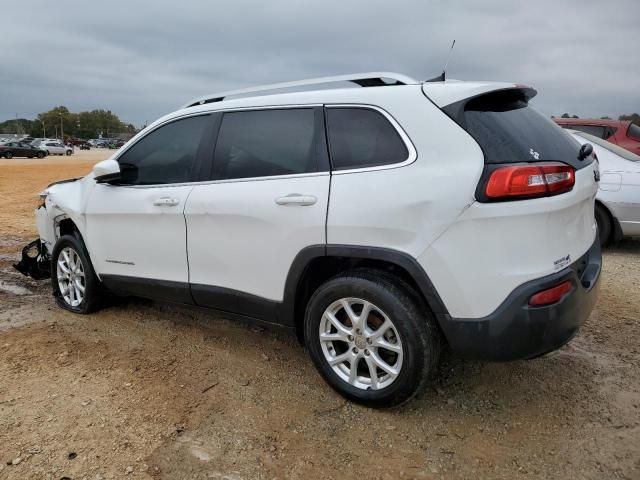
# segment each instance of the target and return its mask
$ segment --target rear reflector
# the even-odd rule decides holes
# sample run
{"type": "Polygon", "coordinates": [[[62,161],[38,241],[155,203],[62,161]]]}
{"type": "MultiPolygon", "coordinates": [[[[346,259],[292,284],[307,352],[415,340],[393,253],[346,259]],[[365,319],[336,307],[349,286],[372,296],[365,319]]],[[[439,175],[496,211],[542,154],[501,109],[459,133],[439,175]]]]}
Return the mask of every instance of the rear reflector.
{"type": "Polygon", "coordinates": [[[530,298],[529,305],[534,306],[544,306],[553,304],[559,302],[567,294],[571,291],[573,287],[571,281],[565,281],[554,287],[537,293],[530,298]]]}
{"type": "Polygon", "coordinates": [[[502,199],[533,198],[554,195],[569,191],[573,188],[575,181],[575,173],[574,168],[566,164],[549,162],[532,165],[513,165],[498,168],[492,172],[487,183],[485,192],[487,197],[491,199],[502,199]]]}

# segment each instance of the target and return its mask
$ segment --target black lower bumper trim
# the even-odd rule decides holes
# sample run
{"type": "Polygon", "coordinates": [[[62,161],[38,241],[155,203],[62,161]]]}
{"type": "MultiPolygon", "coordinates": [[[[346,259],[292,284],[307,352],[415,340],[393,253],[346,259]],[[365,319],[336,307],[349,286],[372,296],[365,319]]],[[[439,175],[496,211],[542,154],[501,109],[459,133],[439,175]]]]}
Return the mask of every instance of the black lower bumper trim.
{"type": "Polygon", "coordinates": [[[478,319],[462,319],[450,318],[441,323],[445,335],[453,351],[458,354],[467,358],[500,361],[534,358],[554,350],[567,343],[575,334],[590,314],[597,298],[602,261],[598,236],[585,255],[568,267],[557,273],[525,283],[512,292],[496,311],[486,317],[478,319]],[[560,301],[549,306],[533,307],[528,304],[530,297],[538,292],[552,287],[569,279],[573,285],[573,290],[560,301]]]}
{"type": "Polygon", "coordinates": [[[43,279],[50,278],[51,274],[50,258],[42,246],[40,239],[37,239],[25,246],[22,250],[22,258],[18,263],[13,265],[15,269],[24,275],[38,280],[43,279]]]}

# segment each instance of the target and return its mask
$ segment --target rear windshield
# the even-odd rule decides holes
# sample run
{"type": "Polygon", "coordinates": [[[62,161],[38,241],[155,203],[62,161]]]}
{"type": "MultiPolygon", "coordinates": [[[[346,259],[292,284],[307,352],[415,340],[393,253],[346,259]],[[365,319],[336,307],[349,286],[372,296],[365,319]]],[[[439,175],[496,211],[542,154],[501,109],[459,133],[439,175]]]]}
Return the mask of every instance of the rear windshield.
{"type": "Polygon", "coordinates": [[[518,90],[507,90],[490,93],[470,100],[465,107],[464,118],[467,130],[481,146],[485,156],[485,164],[545,161],[561,161],[576,166],[579,149],[579,144],[551,120],[542,115],[529,105],[522,92],[518,90]]]}

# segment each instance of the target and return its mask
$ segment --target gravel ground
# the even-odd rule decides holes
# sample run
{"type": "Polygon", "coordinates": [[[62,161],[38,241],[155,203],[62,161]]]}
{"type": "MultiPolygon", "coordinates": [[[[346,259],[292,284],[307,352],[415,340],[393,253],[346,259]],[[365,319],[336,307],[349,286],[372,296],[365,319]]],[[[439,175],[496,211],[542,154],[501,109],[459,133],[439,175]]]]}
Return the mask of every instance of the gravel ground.
{"type": "MultiPolygon", "coordinates": [[[[76,316],[55,307],[48,283],[26,279],[9,268],[21,246],[35,234],[16,195],[14,217],[4,209],[0,238],[0,479],[87,479],[130,478],[177,479],[337,479],[460,478],[546,479],[551,478],[640,479],[640,241],[626,241],[606,251],[600,302],[580,334],[563,349],[538,360],[499,364],[469,362],[447,355],[437,378],[423,396],[396,410],[376,411],[345,402],[320,379],[303,349],[291,335],[242,324],[214,313],[130,299],[90,316],[76,316]]],[[[37,165],[10,173],[0,164],[0,194],[10,179],[25,196],[41,190],[44,176],[60,175],[56,168],[44,174],[37,165]]],[[[86,171],[85,159],[77,163],[86,171]]]]}

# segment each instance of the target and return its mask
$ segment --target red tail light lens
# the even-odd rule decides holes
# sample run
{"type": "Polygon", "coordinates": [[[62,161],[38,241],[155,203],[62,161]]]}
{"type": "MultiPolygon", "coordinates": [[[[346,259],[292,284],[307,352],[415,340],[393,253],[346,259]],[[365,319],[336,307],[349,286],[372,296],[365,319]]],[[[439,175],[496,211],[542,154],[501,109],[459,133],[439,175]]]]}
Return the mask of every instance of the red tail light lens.
{"type": "Polygon", "coordinates": [[[487,197],[491,199],[516,198],[531,198],[555,195],[569,191],[573,188],[575,181],[575,171],[573,167],[560,163],[541,163],[534,165],[514,165],[501,167],[492,172],[487,183],[485,192],[487,197]]]}
{"type": "Polygon", "coordinates": [[[553,304],[558,302],[573,289],[571,281],[565,281],[552,288],[539,292],[532,296],[529,301],[529,305],[534,306],[544,306],[553,304]]]}

